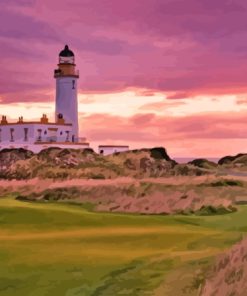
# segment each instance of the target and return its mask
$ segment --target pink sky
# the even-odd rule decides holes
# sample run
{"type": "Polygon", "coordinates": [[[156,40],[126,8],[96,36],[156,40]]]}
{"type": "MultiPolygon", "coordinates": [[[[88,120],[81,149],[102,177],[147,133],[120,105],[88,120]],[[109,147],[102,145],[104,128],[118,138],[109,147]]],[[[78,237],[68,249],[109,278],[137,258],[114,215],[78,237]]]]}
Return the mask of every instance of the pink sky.
{"type": "Polygon", "coordinates": [[[86,136],[94,148],[98,144],[129,144],[131,148],[165,146],[172,157],[186,156],[199,157],[220,156],[247,151],[247,132],[246,128],[247,104],[247,2],[243,0],[134,0],[41,0],[2,0],[1,4],[0,17],[0,45],[1,51],[0,94],[1,114],[7,115],[10,121],[15,120],[22,115],[27,119],[37,119],[43,112],[53,118],[55,82],[53,76],[53,71],[56,67],[59,52],[67,42],[75,54],[77,67],[80,71],[79,90],[79,111],[81,136],[86,136]]]}

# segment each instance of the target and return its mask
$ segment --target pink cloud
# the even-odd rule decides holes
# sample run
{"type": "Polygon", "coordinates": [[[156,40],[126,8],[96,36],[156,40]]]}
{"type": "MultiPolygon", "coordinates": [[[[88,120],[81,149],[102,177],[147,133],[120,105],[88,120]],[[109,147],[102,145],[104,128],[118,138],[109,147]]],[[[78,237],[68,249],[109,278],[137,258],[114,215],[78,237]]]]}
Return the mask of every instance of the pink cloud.
{"type": "MultiPolygon", "coordinates": [[[[185,2],[176,0],[172,1],[164,0],[151,1],[147,0],[125,1],[102,0],[98,1],[79,0],[47,1],[16,1],[12,0],[4,2],[0,15],[0,39],[3,57],[8,60],[8,64],[3,66],[3,71],[10,79],[4,83],[5,88],[20,92],[23,92],[23,85],[32,92],[36,88],[45,88],[52,87],[52,70],[56,65],[58,53],[65,43],[69,43],[76,54],[76,62],[81,72],[80,89],[89,92],[113,91],[126,89],[127,87],[144,88],[151,92],[156,90],[177,92],[172,98],[186,97],[188,93],[204,94],[246,92],[247,61],[246,57],[247,41],[245,29],[247,25],[246,14],[247,4],[239,0],[232,2],[220,1],[216,2],[211,0],[206,1],[189,0],[185,2]],[[9,65],[16,63],[16,59],[21,63],[17,70],[9,69],[9,65]],[[30,71],[40,77],[45,74],[46,78],[39,79],[27,76],[30,71]],[[20,41],[25,42],[26,47],[19,45],[20,41]],[[39,42],[38,49],[32,45],[39,42]],[[37,63],[36,67],[31,66],[33,62],[37,63]],[[10,44],[14,39],[16,46],[10,44]]],[[[3,87],[0,92],[4,93],[3,87]]]]}
{"type": "Polygon", "coordinates": [[[140,107],[139,110],[159,111],[162,109],[163,110],[171,108],[169,107],[182,106],[186,104],[186,103],[182,101],[169,101],[165,100],[160,102],[150,103],[146,104],[140,107]]]}
{"type": "Polygon", "coordinates": [[[246,105],[247,103],[247,97],[243,98],[242,96],[241,98],[237,98],[236,103],[236,104],[241,105],[246,105]]]}
{"type": "Polygon", "coordinates": [[[192,96],[188,93],[185,93],[181,92],[183,93],[177,92],[179,93],[172,94],[167,96],[167,99],[185,99],[189,97],[190,97],[192,96]]]}
{"type": "Polygon", "coordinates": [[[195,157],[204,151],[206,156],[217,156],[246,151],[247,147],[247,131],[244,129],[247,112],[241,112],[241,115],[236,112],[231,114],[225,113],[220,114],[214,113],[175,118],[166,116],[158,116],[154,114],[137,114],[129,118],[117,116],[112,116],[108,114],[96,114],[88,116],[86,115],[81,118],[81,132],[86,135],[92,143],[122,143],[129,144],[132,148],[141,147],[150,147],[160,145],[170,149],[170,153],[186,156],[191,155],[195,157]]]}
{"type": "Polygon", "coordinates": [[[240,113],[231,113],[231,118],[229,113],[224,113],[220,114],[216,113],[179,117],[159,116],[151,113],[149,114],[137,114],[131,117],[126,117],[114,116],[107,114],[97,114],[86,116],[82,119],[81,129],[86,130],[89,135],[97,133],[102,135],[102,131],[104,134],[111,134],[112,140],[116,139],[119,140],[125,134],[130,141],[139,141],[139,138],[135,135],[139,133],[141,135],[146,134],[145,140],[150,141],[154,139],[154,135],[150,135],[148,131],[153,128],[158,138],[155,140],[164,139],[178,139],[182,138],[199,139],[212,139],[216,140],[220,138],[228,139],[226,138],[247,138],[247,132],[244,128],[247,111],[240,113]],[[134,132],[135,137],[131,137],[132,132],[134,132]]]}

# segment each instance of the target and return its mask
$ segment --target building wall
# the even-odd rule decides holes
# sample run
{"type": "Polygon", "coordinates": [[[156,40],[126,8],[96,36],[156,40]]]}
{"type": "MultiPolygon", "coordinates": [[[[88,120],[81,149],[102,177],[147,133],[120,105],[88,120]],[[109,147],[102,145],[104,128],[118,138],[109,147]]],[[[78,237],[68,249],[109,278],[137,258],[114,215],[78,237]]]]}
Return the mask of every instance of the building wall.
{"type": "Polygon", "coordinates": [[[14,124],[0,125],[0,144],[5,145],[24,144],[22,145],[32,144],[38,141],[47,142],[54,141],[63,142],[68,141],[72,142],[72,126],[65,125],[45,124],[34,123],[34,124],[23,123],[21,124],[14,124]],[[25,134],[25,129],[27,129],[27,134],[25,134]],[[12,131],[12,138],[11,135],[11,129],[12,131]]]}
{"type": "Polygon", "coordinates": [[[1,125],[0,128],[0,143],[3,144],[20,143],[30,143],[34,142],[35,133],[34,132],[34,125],[32,124],[10,124],[6,125],[1,125]],[[27,129],[27,136],[25,140],[25,134],[24,129],[27,129]],[[12,135],[12,139],[11,136],[11,129],[13,130],[12,135]]]}
{"type": "Polygon", "coordinates": [[[0,125],[0,150],[7,148],[22,148],[33,151],[34,153],[38,153],[43,149],[50,147],[54,147],[74,149],[82,149],[89,148],[89,143],[72,143],[72,126],[70,125],[47,124],[35,123],[31,124],[25,123],[15,124],[0,125]],[[28,130],[27,136],[25,140],[25,134],[24,130],[26,127],[28,130]],[[11,140],[11,135],[10,130],[13,130],[11,140]],[[67,133],[69,130],[69,134],[67,133]]]}
{"type": "Polygon", "coordinates": [[[62,125],[48,125],[36,124],[34,128],[34,132],[36,141],[48,142],[52,141],[57,142],[65,142],[67,141],[72,142],[72,126],[62,125]],[[41,134],[41,139],[40,137],[41,134]]]}
{"type": "Polygon", "coordinates": [[[65,123],[72,123],[73,125],[72,133],[77,140],[79,132],[78,129],[78,113],[77,90],[77,78],[75,77],[57,77],[56,80],[56,107],[55,114],[57,119],[58,114],[60,113],[62,114],[64,119],[65,119],[65,123]]]}
{"type": "Polygon", "coordinates": [[[98,149],[98,153],[104,155],[108,155],[118,152],[122,152],[127,151],[129,150],[129,146],[99,146],[98,149]]]}

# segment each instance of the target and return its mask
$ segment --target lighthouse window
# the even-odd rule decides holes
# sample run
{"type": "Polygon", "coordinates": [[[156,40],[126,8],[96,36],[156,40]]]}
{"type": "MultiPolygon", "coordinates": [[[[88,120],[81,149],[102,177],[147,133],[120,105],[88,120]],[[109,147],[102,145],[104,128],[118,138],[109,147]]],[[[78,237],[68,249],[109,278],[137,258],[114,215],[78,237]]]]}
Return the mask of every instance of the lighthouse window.
{"type": "Polygon", "coordinates": [[[72,80],[72,89],[75,89],[75,80],[72,80]]]}
{"type": "Polygon", "coordinates": [[[64,133],[61,131],[60,134],[61,135],[64,133]]]}
{"type": "Polygon", "coordinates": [[[44,132],[45,136],[47,133],[46,129],[44,132]]]}

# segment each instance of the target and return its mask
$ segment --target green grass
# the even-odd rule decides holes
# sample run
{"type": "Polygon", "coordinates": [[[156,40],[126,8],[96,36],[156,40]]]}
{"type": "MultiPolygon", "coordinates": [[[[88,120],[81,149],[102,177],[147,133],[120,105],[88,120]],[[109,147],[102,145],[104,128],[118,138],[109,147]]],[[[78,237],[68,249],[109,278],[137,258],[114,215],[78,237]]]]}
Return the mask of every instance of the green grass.
{"type": "Polygon", "coordinates": [[[9,197],[0,199],[0,296],[54,296],[58,295],[73,296],[79,295],[88,296],[105,296],[126,295],[130,296],[147,295],[196,295],[197,290],[203,279],[202,275],[194,272],[207,266],[212,262],[212,257],[221,252],[239,240],[247,230],[247,206],[240,206],[237,212],[225,215],[213,216],[156,216],[103,213],[93,213],[90,203],[84,206],[61,203],[35,203],[19,201],[9,197]]]}

